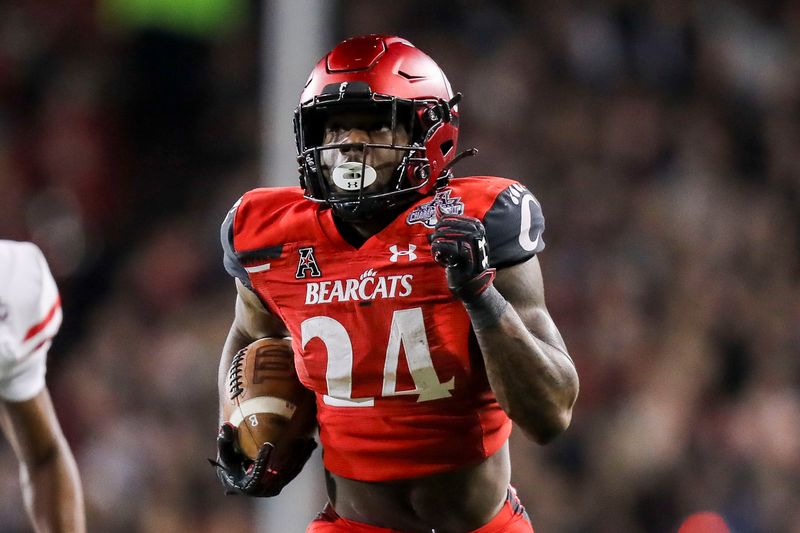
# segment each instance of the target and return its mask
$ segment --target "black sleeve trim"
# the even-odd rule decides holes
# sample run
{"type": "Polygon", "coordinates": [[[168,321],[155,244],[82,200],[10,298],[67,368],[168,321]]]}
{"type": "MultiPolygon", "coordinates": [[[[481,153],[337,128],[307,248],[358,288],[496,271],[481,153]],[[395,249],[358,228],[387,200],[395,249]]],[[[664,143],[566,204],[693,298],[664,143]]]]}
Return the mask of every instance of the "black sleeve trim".
{"type": "Polygon", "coordinates": [[[256,262],[261,260],[278,258],[281,256],[283,245],[278,245],[276,246],[269,247],[253,250],[240,252],[236,252],[236,256],[239,261],[243,263],[256,262]]]}
{"type": "Polygon", "coordinates": [[[235,251],[233,241],[233,225],[237,209],[241,200],[240,199],[227,214],[221,226],[220,233],[221,244],[223,249],[223,262],[225,269],[231,276],[240,280],[247,287],[252,290],[252,285],[247,272],[241,263],[237,253],[235,251]]]}

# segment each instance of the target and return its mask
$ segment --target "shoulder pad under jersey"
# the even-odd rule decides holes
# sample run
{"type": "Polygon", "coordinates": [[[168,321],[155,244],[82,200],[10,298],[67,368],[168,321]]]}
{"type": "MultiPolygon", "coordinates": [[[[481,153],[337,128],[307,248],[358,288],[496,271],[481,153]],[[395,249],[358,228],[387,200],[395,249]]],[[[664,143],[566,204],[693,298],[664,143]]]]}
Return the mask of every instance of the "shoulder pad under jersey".
{"type": "Polygon", "coordinates": [[[252,288],[248,275],[237,256],[234,246],[234,223],[237,209],[241,202],[242,198],[239,198],[228,212],[222,223],[220,231],[220,238],[223,251],[223,262],[225,269],[229,275],[242,281],[248,288],[252,288]]]}
{"type": "Polygon", "coordinates": [[[542,235],[545,226],[543,213],[539,202],[527,188],[517,182],[514,182],[497,195],[492,205],[482,218],[486,229],[490,266],[497,268],[509,267],[526,261],[545,248],[545,244],[542,235]]]}
{"type": "Polygon", "coordinates": [[[287,226],[291,227],[294,223],[285,216],[286,210],[297,204],[297,200],[302,200],[302,191],[297,187],[256,188],[246,193],[236,202],[226,216],[221,226],[220,235],[223,252],[223,261],[226,271],[232,276],[241,280],[248,288],[252,289],[249,272],[258,271],[264,259],[279,257],[282,249],[281,243],[267,241],[285,233],[287,226]]]}

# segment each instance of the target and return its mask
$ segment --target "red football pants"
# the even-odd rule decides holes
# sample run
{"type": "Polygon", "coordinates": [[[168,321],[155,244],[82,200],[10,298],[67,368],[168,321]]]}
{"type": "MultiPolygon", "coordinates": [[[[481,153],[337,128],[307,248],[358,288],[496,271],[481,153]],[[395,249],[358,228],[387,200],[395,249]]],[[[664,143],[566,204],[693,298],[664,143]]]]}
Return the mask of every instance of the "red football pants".
{"type": "MultiPolygon", "coordinates": [[[[523,506],[517,497],[514,488],[509,488],[507,501],[498,514],[489,523],[469,533],[534,533],[533,527],[523,506]]],[[[325,508],[307,528],[306,533],[403,533],[399,531],[348,520],[338,516],[329,503],[325,508]]]]}

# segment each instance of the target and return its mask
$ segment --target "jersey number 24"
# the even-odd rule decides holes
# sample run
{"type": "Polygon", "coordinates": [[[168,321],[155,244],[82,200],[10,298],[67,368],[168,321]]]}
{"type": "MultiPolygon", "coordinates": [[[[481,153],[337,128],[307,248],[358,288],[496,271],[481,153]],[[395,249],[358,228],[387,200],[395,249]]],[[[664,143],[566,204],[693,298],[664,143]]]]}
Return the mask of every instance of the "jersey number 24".
{"type": "MultiPolygon", "coordinates": [[[[454,377],[443,383],[439,381],[431,357],[421,307],[394,311],[390,329],[383,372],[382,396],[418,395],[418,402],[427,401],[450,397],[450,392],[454,387],[454,377]],[[397,373],[401,344],[404,352],[415,389],[397,391],[397,373]]],[[[325,344],[328,355],[326,378],[328,394],[323,396],[323,400],[327,405],[345,407],[368,407],[374,405],[374,397],[352,398],[352,373],[354,357],[349,333],[341,323],[329,316],[318,316],[304,320],[301,325],[302,345],[303,349],[313,338],[318,338],[325,344]]]]}

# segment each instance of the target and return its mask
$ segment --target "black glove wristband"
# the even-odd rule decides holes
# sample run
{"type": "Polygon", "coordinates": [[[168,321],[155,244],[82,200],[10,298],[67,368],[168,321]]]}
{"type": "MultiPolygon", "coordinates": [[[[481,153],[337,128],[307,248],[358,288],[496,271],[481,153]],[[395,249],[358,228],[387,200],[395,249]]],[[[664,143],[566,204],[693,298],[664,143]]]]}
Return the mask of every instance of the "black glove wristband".
{"type": "Polygon", "coordinates": [[[465,303],[465,305],[478,300],[480,296],[492,285],[496,272],[495,268],[491,268],[483,271],[479,274],[460,286],[451,288],[451,291],[461,300],[465,303]]]}
{"type": "Polygon", "coordinates": [[[494,327],[498,325],[509,303],[490,282],[479,294],[469,301],[465,300],[464,305],[469,315],[473,328],[476,332],[494,327]]]}

